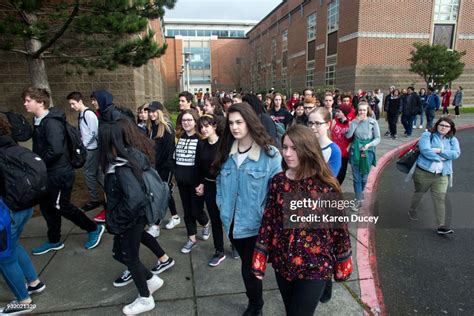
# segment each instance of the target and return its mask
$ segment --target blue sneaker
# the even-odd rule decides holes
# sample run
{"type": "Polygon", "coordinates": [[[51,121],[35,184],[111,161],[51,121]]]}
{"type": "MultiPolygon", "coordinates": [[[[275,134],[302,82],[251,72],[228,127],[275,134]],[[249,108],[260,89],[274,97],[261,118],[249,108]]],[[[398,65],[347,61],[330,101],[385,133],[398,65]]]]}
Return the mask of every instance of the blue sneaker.
{"type": "Polygon", "coordinates": [[[61,249],[64,248],[64,244],[62,242],[54,243],[53,243],[46,242],[41,245],[37,247],[32,250],[32,255],[40,255],[45,254],[51,251],[56,251],[61,249]]]}
{"type": "Polygon", "coordinates": [[[105,229],[104,225],[97,225],[97,229],[95,231],[88,233],[88,239],[84,245],[85,248],[88,249],[92,249],[96,247],[100,242],[102,236],[105,230],[105,229]]]}

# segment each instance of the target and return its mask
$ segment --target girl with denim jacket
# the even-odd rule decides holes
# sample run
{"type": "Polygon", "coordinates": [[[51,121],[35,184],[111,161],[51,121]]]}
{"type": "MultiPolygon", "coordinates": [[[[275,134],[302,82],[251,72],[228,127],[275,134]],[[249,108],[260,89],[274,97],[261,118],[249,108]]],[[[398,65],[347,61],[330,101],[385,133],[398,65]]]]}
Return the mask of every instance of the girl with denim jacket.
{"type": "Polygon", "coordinates": [[[216,199],[224,229],[240,256],[242,265],[241,270],[249,303],[243,315],[261,315],[263,306],[262,283],[251,271],[252,257],[262,217],[270,179],[281,170],[281,157],[271,138],[266,132],[254,110],[246,103],[238,103],[231,106],[228,110],[226,120],[226,125],[222,139],[213,167],[214,172],[219,173],[216,180],[217,186],[217,194],[216,199]]]}
{"type": "Polygon", "coordinates": [[[449,117],[441,117],[435,124],[432,130],[423,133],[418,144],[420,151],[416,164],[416,168],[413,176],[415,191],[413,195],[409,212],[408,213],[411,220],[418,220],[416,211],[424,194],[430,189],[434,205],[438,223],[437,233],[443,235],[455,232],[446,225],[445,214],[445,198],[448,186],[452,186],[453,173],[452,164],[452,160],[459,158],[460,154],[460,149],[458,140],[455,136],[456,130],[454,122],[449,117]]]}

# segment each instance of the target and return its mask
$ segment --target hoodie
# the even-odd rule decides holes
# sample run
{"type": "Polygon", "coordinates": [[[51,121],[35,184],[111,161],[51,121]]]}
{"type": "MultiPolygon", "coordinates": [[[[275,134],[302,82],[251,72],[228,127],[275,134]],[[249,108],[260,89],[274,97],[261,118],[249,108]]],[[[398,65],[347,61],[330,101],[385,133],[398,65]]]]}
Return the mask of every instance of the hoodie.
{"type": "Polygon", "coordinates": [[[121,112],[117,109],[113,103],[113,98],[112,94],[105,90],[99,90],[93,92],[91,96],[97,100],[99,107],[99,115],[100,113],[99,121],[104,123],[109,122],[116,121],[122,117],[121,112]]]}

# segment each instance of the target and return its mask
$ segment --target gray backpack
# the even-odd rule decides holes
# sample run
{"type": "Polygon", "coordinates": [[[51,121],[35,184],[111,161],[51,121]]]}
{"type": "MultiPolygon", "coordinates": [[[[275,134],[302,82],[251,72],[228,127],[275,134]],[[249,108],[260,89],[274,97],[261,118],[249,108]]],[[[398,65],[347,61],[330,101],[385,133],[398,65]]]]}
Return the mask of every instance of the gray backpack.
{"type": "Polygon", "coordinates": [[[144,188],[147,199],[147,204],[145,210],[145,212],[148,224],[154,224],[165,217],[168,206],[170,195],[170,190],[168,184],[162,180],[158,173],[155,169],[151,167],[143,171],[142,176],[145,188],[144,188]]]}

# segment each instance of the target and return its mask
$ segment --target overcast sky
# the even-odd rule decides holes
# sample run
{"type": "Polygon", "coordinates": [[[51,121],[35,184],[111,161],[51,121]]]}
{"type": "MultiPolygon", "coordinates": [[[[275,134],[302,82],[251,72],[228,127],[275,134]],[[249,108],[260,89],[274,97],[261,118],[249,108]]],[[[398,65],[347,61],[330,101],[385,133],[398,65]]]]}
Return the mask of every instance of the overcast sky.
{"type": "Polygon", "coordinates": [[[207,20],[211,19],[222,20],[260,20],[264,17],[282,1],[280,0],[178,0],[173,10],[167,10],[164,18],[165,22],[167,18],[172,19],[202,19],[207,20]]]}

